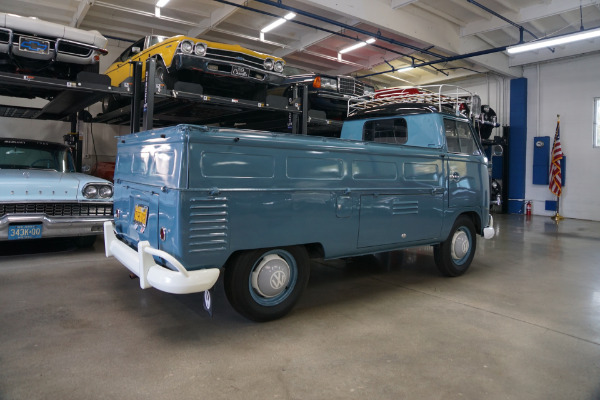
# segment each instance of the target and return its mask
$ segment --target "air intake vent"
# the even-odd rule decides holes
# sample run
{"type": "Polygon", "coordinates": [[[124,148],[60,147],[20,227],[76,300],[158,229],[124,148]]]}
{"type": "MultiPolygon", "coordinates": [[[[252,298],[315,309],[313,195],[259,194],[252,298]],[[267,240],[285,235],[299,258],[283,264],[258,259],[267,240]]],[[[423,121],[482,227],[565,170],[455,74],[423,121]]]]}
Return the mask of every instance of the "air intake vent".
{"type": "Polygon", "coordinates": [[[189,233],[188,240],[190,253],[217,251],[227,250],[228,246],[228,211],[227,198],[195,198],[190,200],[190,212],[189,233]]]}

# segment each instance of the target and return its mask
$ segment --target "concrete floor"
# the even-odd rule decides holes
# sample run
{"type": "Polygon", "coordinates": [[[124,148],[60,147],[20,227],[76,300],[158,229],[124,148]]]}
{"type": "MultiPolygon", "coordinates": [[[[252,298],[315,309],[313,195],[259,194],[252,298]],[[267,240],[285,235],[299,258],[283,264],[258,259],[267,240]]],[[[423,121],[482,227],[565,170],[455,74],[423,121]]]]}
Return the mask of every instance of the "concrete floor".
{"type": "Polygon", "coordinates": [[[104,257],[101,239],[90,249],[81,250],[64,241],[37,244],[13,243],[0,247],[0,399],[415,399],[600,399],[600,223],[565,219],[557,227],[548,217],[496,216],[497,237],[490,241],[479,240],[476,258],[468,274],[458,278],[441,278],[436,271],[430,249],[424,248],[377,257],[362,257],[346,261],[314,262],[310,282],[299,304],[287,318],[264,324],[248,322],[230,308],[219,283],[215,291],[215,314],[212,319],[202,310],[201,295],[174,296],[151,289],[143,291],[118,262],[104,257]]]}

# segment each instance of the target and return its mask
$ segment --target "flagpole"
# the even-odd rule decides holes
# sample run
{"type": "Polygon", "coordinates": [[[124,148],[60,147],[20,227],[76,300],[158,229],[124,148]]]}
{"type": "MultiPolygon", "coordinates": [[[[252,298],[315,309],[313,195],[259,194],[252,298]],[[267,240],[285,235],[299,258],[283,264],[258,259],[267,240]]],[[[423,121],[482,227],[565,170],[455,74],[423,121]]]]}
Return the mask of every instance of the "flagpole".
{"type": "MultiPolygon", "coordinates": [[[[555,215],[550,218],[555,221],[557,223],[564,218],[560,215],[559,211],[560,207],[560,194],[559,196],[560,190],[556,195],[556,208],[555,215]]],[[[560,115],[557,114],[557,130],[560,123],[560,115]]],[[[556,135],[555,137],[555,142],[554,142],[552,150],[554,154],[554,146],[556,143],[556,135]]],[[[561,185],[562,187],[562,183],[561,181],[561,185]]]]}
{"type": "Polygon", "coordinates": [[[561,220],[565,218],[559,214],[560,200],[560,196],[557,196],[556,205],[556,210],[555,215],[550,218],[558,223],[561,220]]]}

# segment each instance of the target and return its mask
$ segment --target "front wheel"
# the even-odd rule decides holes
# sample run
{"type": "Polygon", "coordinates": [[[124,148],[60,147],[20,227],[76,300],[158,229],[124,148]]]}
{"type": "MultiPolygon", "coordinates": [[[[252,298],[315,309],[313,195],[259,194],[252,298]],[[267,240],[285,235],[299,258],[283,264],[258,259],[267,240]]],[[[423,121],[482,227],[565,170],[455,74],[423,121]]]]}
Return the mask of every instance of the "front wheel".
{"type": "Polygon", "coordinates": [[[155,84],[164,84],[166,89],[169,90],[173,89],[175,81],[174,77],[169,73],[164,63],[161,59],[157,59],[156,63],[155,76],[155,84]]]}
{"type": "Polygon", "coordinates": [[[284,316],[293,308],[307,284],[310,273],[310,267],[309,258],[305,248],[300,246],[282,248],[264,249],[245,251],[235,256],[226,266],[224,276],[224,284],[227,297],[233,308],[242,315],[249,319],[259,322],[270,321],[284,316]]]}
{"type": "Polygon", "coordinates": [[[474,256],[476,248],[476,238],[475,229],[472,220],[466,216],[462,215],[455,222],[448,238],[444,241],[434,247],[434,260],[439,271],[445,276],[454,277],[464,274],[469,268],[474,256]]]}

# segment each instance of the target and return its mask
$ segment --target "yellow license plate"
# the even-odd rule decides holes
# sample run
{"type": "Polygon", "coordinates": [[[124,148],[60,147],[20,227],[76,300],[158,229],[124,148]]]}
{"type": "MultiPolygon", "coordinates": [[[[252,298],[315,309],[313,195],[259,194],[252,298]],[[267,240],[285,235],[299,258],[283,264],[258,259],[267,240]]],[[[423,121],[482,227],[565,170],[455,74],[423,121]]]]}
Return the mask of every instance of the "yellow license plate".
{"type": "Polygon", "coordinates": [[[135,208],[134,217],[134,221],[142,227],[145,228],[146,226],[148,215],[148,206],[136,205],[135,208]]]}

